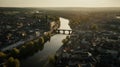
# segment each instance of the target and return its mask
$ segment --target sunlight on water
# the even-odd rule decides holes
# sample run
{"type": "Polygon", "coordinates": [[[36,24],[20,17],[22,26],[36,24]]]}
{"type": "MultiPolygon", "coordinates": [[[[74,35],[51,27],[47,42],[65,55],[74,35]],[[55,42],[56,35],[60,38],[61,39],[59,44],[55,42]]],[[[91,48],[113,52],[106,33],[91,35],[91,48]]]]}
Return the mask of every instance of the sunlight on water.
{"type": "MultiPolygon", "coordinates": [[[[67,35],[59,34],[55,34],[57,35],[52,36],[50,41],[46,42],[44,45],[44,49],[43,50],[38,52],[32,56],[28,58],[25,60],[23,60],[21,66],[24,67],[38,67],[42,66],[40,67],[44,66],[45,62],[46,63],[48,56],[54,55],[58,49],[62,46],[62,40],[66,38],[67,35]]],[[[60,20],[61,24],[60,29],[64,29],[71,30],[71,29],[68,24],[69,24],[69,20],[67,19],[63,19],[65,18],[60,17],[60,20]]]]}
{"type": "MultiPolygon", "coordinates": [[[[69,20],[61,17],[59,18],[60,20],[60,28],[59,29],[71,30],[70,26],[69,25],[69,20]]],[[[68,34],[70,32],[67,31],[64,33],[68,34]]],[[[63,33],[63,31],[60,31],[60,33],[63,33]]]]}
{"type": "Polygon", "coordinates": [[[64,18],[60,17],[60,23],[61,21],[60,26],[59,30],[60,29],[64,29],[71,30],[70,26],[69,25],[69,20],[64,18]]]}

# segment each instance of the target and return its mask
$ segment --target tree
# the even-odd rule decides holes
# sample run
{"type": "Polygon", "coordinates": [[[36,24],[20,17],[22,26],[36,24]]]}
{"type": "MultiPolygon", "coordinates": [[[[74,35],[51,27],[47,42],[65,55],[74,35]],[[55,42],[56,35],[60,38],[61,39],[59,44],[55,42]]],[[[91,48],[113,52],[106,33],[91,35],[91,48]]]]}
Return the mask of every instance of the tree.
{"type": "Polygon", "coordinates": [[[20,52],[20,50],[16,48],[12,48],[14,49],[11,51],[12,56],[17,57],[20,52]]]}
{"type": "Polygon", "coordinates": [[[4,52],[0,52],[0,63],[2,63],[7,56],[4,52]]]}
{"type": "Polygon", "coordinates": [[[0,52],[0,58],[2,58],[6,57],[6,54],[4,52],[0,52]]]}
{"type": "Polygon", "coordinates": [[[44,38],[42,37],[40,37],[41,44],[44,44],[44,38]]]}
{"type": "Polygon", "coordinates": [[[63,39],[62,42],[64,44],[66,44],[68,41],[68,39],[63,39]]]}
{"type": "Polygon", "coordinates": [[[51,37],[51,33],[49,32],[45,32],[44,35],[49,38],[51,37]]]}
{"type": "Polygon", "coordinates": [[[66,39],[69,39],[71,37],[67,36],[66,35],[66,39]]]}
{"type": "Polygon", "coordinates": [[[14,58],[12,57],[10,57],[7,61],[5,65],[5,67],[14,67],[14,58]]]}
{"type": "Polygon", "coordinates": [[[20,61],[17,59],[12,58],[14,57],[9,57],[5,64],[4,63],[4,67],[20,67],[20,61]]]}
{"type": "Polygon", "coordinates": [[[20,67],[20,61],[17,59],[14,60],[15,67],[20,67]]]}

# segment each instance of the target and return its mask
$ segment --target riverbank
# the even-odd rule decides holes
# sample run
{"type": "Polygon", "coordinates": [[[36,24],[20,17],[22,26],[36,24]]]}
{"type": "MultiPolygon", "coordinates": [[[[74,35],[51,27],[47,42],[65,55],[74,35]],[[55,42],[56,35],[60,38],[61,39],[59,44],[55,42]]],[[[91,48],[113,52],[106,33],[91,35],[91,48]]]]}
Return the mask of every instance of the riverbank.
{"type": "MultiPolygon", "coordinates": [[[[62,41],[65,37],[66,38],[67,35],[61,34],[55,34],[55,35],[51,37],[50,41],[47,41],[47,43],[45,43],[44,48],[43,50],[38,52],[32,56],[24,60],[22,60],[22,64],[21,62],[22,67],[40,67],[38,66],[45,67],[51,67],[49,66],[53,67],[55,65],[50,63],[52,62],[50,61],[52,57],[52,60],[56,52],[62,45],[62,41]],[[34,62],[31,62],[32,61],[34,62]]],[[[67,24],[63,26],[67,26],[68,24],[68,22],[62,22],[67,19],[62,18],[63,19],[59,21],[62,23],[63,24],[60,24],[60,25],[64,24],[65,23],[67,24]]]]}
{"type": "MultiPolygon", "coordinates": [[[[48,41],[50,41],[51,37],[51,33],[53,36],[54,31],[58,28],[59,25],[57,25],[58,24],[59,24],[58,20],[57,20],[55,28],[53,26],[53,29],[52,27],[50,31],[46,32],[43,32],[45,33],[41,36],[36,37],[28,40],[21,43],[19,43],[19,45],[14,44],[16,45],[11,45],[5,48],[4,47],[0,53],[0,61],[1,59],[0,64],[1,62],[0,66],[7,66],[5,65],[9,66],[9,64],[10,64],[14,64],[10,62],[12,61],[9,61],[9,59],[13,58],[11,59],[17,58],[19,58],[17,60],[19,61],[17,62],[21,62],[19,60],[27,58],[30,56],[34,55],[36,52],[43,50],[44,46],[44,44],[48,41]]],[[[13,65],[12,66],[12,67],[16,67],[17,66],[13,66],[15,65],[17,64],[15,64],[13,65]]],[[[19,64],[20,64],[20,63],[16,63],[19,64]]]]}
{"type": "Polygon", "coordinates": [[[0,56],[1,62],[0,60],[1,64],[3,62],[5,62],[5,65],[10,62],[7,60],[8,59],[12,58],[11,57],[14,58],[12,57],[20,59],[26,58],[32,55],[38,51],[43,49],[44,44],[49,40],[50,40],[50,35],[43,35],[42,37],[34,39],[34,40],[29,41],[18,47],[13,48],[13,49],[8,51],[0,52],[0,56]],[[5,60],[6,58],[6,61],[3,60],[5,60]],[[10,58],[9,58],[9,57],[10,57],[10,58]]]}
{"type": "Polygon", "coordinates": [[[54,56],[55,52],[59,49],[59,47],[61,47],[62,43],[61,43],[61,40],[63,40],[66,37],[66,35],[62,35],[62,34],[57,34],[51,37],[50,43],[49,41],[44,44],[44,47],[43,50],[39,51],[35,54],[34,55],[26,59],[21,61],[23,63],[21,63],[22,67],[32,67],[35,66],[35,67],[39,67],[40,66],[43,67],[46,64],[47,66],[49,63],[46,62],[49,61],[49,57],[54,56]],[[59,39],[58,39],[59,38],[59,39]],[[32,61],[32,62],[31,62],[32,61]],[[47,64],[46,63],[47,63],[47,64]]]}
{"type": "MultiPolygon", "coordinates": [[[[39,67],[40,65],[40,64],[44,66],[43,64],[43,60],[45,65],[46,63],[44,62],[46,62],[50,59],[48,58],[50,54],[50,57],[52,53],[53,57],[55,53],[59,48],[62,44],[61,40],[62,42],[62,38],[63,40],[66,36],[67,35],[57,34],[56,35],[52,33],[57,29],[55,28],[52,29],[56,29],[45,33],[42,37],[29,41],[31,42],[26,43],[22,46],[21,47],[12,49],[11,52],[7,52],[9,53],[13,53],[8,56],[12,56],[16,58],[17,58],[21,57],[19,58],[23,57],[22,58],[27,58],[24,60],[22,59],[21,62],[22,67],[26,67],[26,65],[28,65],[27,67],[34,66],[34,64],[38,66],[39,67]],[[42,62],[36,61],[37,59],[35,58],[43,59],[45,59],[40,61],[42,62]],[[34,62],[35,62],[37,63],[30,62],[33,61],[34,60],[34,62]],[[30,60],[31,58],[31,61],[30,60]]],[[[60,25],[56,26],[59,27],[59,26],[60,25]]],[[[65,23],[64,21],[63,23],[65,23]]]]}

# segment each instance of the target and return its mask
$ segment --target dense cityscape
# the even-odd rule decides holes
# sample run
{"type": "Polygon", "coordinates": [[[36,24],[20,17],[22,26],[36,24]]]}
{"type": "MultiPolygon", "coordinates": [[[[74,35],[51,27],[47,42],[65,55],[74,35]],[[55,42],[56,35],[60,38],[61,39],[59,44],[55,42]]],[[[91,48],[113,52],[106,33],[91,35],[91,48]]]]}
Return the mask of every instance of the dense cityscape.
{"type": "MultiPolygon", "coordinates": [[[[33,67],[33,66],[37,67],[89,67],[120,67],[120,26],[119,28],[120,22],[120,11],[118,8],[115,10],[109,10],[113,8],[111,8],[105,11],[104,12],[104,8],[98,9],[89,9],[89,11],[85,10],[87,9],[80,8],[77,10],[73,10],[76,8],[51,8],[47,9],[47,8],[42,9],[38,8],[0,8],[0,67],[27,67],[29,66],[23,64],[31,61],[28,60],[35,57],[34,56],[38,55],[36,62],[33,61],[31,64],[27,63],[32,66],[29,67],[33,67]],[[68,30],[64,29],[61,30],[60,28],[62,21],[60,20],[61,16],[63,21],[67,19],[69,20],[69,25],[71,29],[68,30]],[[66,37],[61,40],[60,39],[61,37],[65,35],[66,37]],[[72,31],[69,34],[65,31],[72,31]],[[49,46],[45,43],[48,43],[50,47],[46,47],[46,45],[49,46]],[[44,51],[45,50],[52,51],[50,52],[45,51],[44,55],[44,51]],[[41,57],[43,61],[39,62],[38,60],[41,60],[41,57]],[[61,47],[56,47],[56,45],[58,45],[61,47]],[[52,57],[48,55],[46,54],[48,54],[52,55],[52,57]],[[61,36],[60,38],[56,36],[61,36]],[[56,49],[57,50],[52,50],[52,49],[56,49]],[[44,56],[45,55],[47,55],[47,56],[48,57],[44,56]],[[35,62],[37,65],[35,66],[35,62]],[[54,39],[52,38],[57,37],[54,39]],[[60,40],[60,42],[56,42],[59,41],[60,40]]],[[[62,24],[65,24],[66,20],[65,22],[62,24]]]]}
{"type": "MultiPolygon", "coordinates": [[[[29,52],[30,49],[33,49],[31,52],[30,54],[32,54],[32,52],[33,50],[33,53],[37,51],[36,50],[39,51],[38,50],[43,48],[41,45],[40,48],[37,45],[33,47],[29,46],[32,44],[35,44],[34,42],[36,42],[36,44],[40,44],[44,44],[46,41],[50,39],[50,37],[48,38],[48,34],[50,36],[50,34],[59,27],[59,21],[57,17],[55,16],[47,15],[45,12],[37,10],[25,9],[26,10],[22,9],[18,9],[18,11],[16,8],[10,9],[12,8],[0,8],[0,52],[1,50],[0,55],[0,64],[1,62],[0,66],[4,66],[4,62],[7,62],[5,61],[4,60],[10,57],[10,59],[19,58],[28,56],[30,55],[26,52],[29,52]],[[19,54],[20,56],[16,55],[19,54]],[[6,10],[7,9],[9,10],[6,10]],[[11,57],[12,56],[14,57],[11,57]],[[34,50],[35,49],[35,51],[34,50]]],[[[12,66],[8,66],[6,67],[10,67],[12,66]]]]}
{"type": "MultiPolygon", "coordinates": [[[[120,15],[119,11],[110,11],[108,8],[108,11],[103,11],[102,9],[98,11],[93,11],[91,10],[84,12],[81,10],[81,12],[77,11],[64,11],[65,14],[70,16],[61,15],[67,18],[71,19],[70,24],[69,24],[73,31],[71,35],[66,37],[66,38],[62,40],[63,44],[63,45],[56,53],[55,57],[56,61],[55,63],[57,67],[119,67],[120,65],[120,49],[119,51],[120,45],[120,30],[119,26],[120,24],[120,20],[119,15],[120,15]]],[[[60,15],[62,12],[58,11],[58,12],[61,13],[56,15],[60,15]]]]}

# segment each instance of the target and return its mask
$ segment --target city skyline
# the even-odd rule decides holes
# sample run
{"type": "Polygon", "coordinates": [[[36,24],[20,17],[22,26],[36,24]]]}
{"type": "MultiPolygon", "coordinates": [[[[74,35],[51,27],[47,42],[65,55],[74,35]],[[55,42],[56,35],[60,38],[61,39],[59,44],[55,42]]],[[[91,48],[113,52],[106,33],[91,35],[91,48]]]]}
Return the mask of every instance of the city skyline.
{"type": "Polygon", "coordinates": [[[58,0],[60,1],[54,0],[24,0],[26,1],[22,0],[0,0],[0,7],[120,7],[120,0],[58,0]]]}

